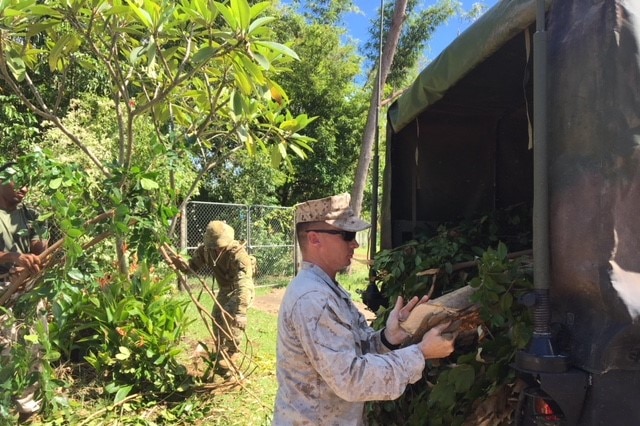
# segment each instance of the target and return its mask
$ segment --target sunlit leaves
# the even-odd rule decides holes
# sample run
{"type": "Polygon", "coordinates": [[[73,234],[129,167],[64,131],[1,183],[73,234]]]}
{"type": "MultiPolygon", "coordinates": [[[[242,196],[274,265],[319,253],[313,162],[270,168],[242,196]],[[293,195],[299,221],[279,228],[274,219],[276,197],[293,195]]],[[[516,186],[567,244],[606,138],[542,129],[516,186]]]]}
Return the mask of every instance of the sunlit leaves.
{"type": "MultiPolygon", "coordinates": [[[[211,148],[209,136],[231,130],[224,121],[232,112],[224,110],[230,105],[225,93],[240,92],[253,101],[244,103],[242,111],[249,114],[242,119],[244,131],[233,130],[229,135],[250,149],[258,139],[270,144],[268,124],[276,125],[279,121],[271,113],[281,114],[287,106],[285,93],[278,87],[274,97],[281,111],[274,110],[270,104],[272,100],[262,95],[275,86],[266,73],[278,73],[282,65],[299,57],[292,49],[274,41],[269,27],[274,21],[273,17],[263,15],[270,5],[268,1],[250,5],[247,0],[220,2],[205,0],[184,0],[176,4],[152,0],[126,2],[121,0],[92,2],[80,0],[72,3],[55,1],[40,4],[30,1],[16,4],[2,3],[4,14],[0,20],[6,26],[23,31],[29,37],[46,39],[46,49],[34,50],[29,44],[11,49],[11,41],[7,44],[4,53],[8,66],[17,81],[21,81],[45,60],[51,72],[61,73],[74,64],[88,68],[97,66],[107,70],[114,87],[131,106],[130,114],[137,116],[152,112],[158,126],[173,121],[185,126],[184,134],[198,133],[196,148],[211,148]],[[86,55],[97,57],[98,63],[85,60],[86,55]],[[259,119],[264,115],[274,118],[266,121],[259,119]],[[166,100],[172,103],[167,109],[166,100]]],[[[298,155],[308,147],[296,145],[295,138],[285,146],[297,146],[298,155]]],[[[233,115],[238,116],[239,110],[236,102],[233,115]]],[[[134,135],[125,128],[121,135],[134,135]]],[[[281,144],[281,134],[274,143],[281,144]]],[[[129,143],[121,139],[120,144],[129,143]]]]}

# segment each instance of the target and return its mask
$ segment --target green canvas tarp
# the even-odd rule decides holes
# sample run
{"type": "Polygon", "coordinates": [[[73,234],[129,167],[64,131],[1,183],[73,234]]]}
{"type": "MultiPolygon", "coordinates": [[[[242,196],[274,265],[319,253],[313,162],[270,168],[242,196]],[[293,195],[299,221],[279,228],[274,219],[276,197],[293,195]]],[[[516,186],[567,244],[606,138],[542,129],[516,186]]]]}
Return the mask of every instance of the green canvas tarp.
{"type": "MultiPolygon", "coordinates": [[[[391,126],[396,132],[403,128],[417,116],[422,111],[442,98],[446,92],[468,73],[502,47],[515,36],[521,33],[535,22],[536,6],[536,0],[512,0],[498,2],[493,8],[485,13],[468,29],[454,40],[418,77],[405,93],[389,108],[388,119],[391,126]]],[[[550,5],[550,0],[545,3],[550,5]]]]}

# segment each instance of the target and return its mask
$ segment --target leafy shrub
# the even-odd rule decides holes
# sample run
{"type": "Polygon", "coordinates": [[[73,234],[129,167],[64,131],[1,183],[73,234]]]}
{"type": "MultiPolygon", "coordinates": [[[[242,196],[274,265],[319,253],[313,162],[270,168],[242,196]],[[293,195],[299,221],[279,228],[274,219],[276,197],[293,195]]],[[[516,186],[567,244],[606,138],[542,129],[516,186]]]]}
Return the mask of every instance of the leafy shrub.
{"type": "MultiPolygon", "coordinates": [[[[124,397],[128,391],[162,393],[182,390],[187,370],[175,359],[180,352],[179,343],[186,325],[184,315],[188,301],[173,297],[172,275],[160,281],[151,276],[145,265],[141,264],[130,282],[126,280],[115,280],[95,294],[86,296],[76,307],[76,314],[85,321],[75,321],[71,335],[76,339],[67,345],[82,353],[86,353],[85,359],[107,385],[107,391],[127,390],[118,397],[124,397]]],[[[63,335],[57,335],[57,340],[62,343],[63,335]]]]}

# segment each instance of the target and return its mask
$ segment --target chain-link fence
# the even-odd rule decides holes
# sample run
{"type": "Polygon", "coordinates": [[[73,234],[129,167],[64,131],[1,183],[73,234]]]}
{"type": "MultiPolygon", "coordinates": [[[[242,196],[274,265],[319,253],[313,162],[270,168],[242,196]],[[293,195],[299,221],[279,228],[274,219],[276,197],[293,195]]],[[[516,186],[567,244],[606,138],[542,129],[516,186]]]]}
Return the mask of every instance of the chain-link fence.
{"type": "Polygon", "coordinates": [[[193,201],[188,203],[181,216],[184,220],[180,220],[180,248],[191,254],[202,243],[205,230],[208,223],[213,220],[223,220],[235,229],[235,239],[245,243],[249,253],[257,258],[257,270],[255,276],[256,285],[269,285],[280,281],[284,278],[289,279],[295,274],[295,250],[293,208],[273,206],[233,204],[193,201]]]}

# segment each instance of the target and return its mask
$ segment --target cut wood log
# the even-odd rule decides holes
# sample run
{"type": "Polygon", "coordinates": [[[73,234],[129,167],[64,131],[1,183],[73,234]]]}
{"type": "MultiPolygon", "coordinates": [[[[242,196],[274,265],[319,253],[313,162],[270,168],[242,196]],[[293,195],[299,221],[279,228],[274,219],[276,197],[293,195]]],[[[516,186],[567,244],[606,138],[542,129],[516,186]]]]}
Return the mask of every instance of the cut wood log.
{"type": "Polygon", "coordinates": [[[427,331],[439,324],[451,322],[443,334],[448,333],[456,337],[457,344],[464,345],[475,341],[478,335],[478,329],[482,324],[479,312],[479,305],[471,302],[470,297],[477,289],[466,286],[415,307],[407,319],[399,325],[411,336],[406,343],[411,344],[419,342],[427,331]]]}

